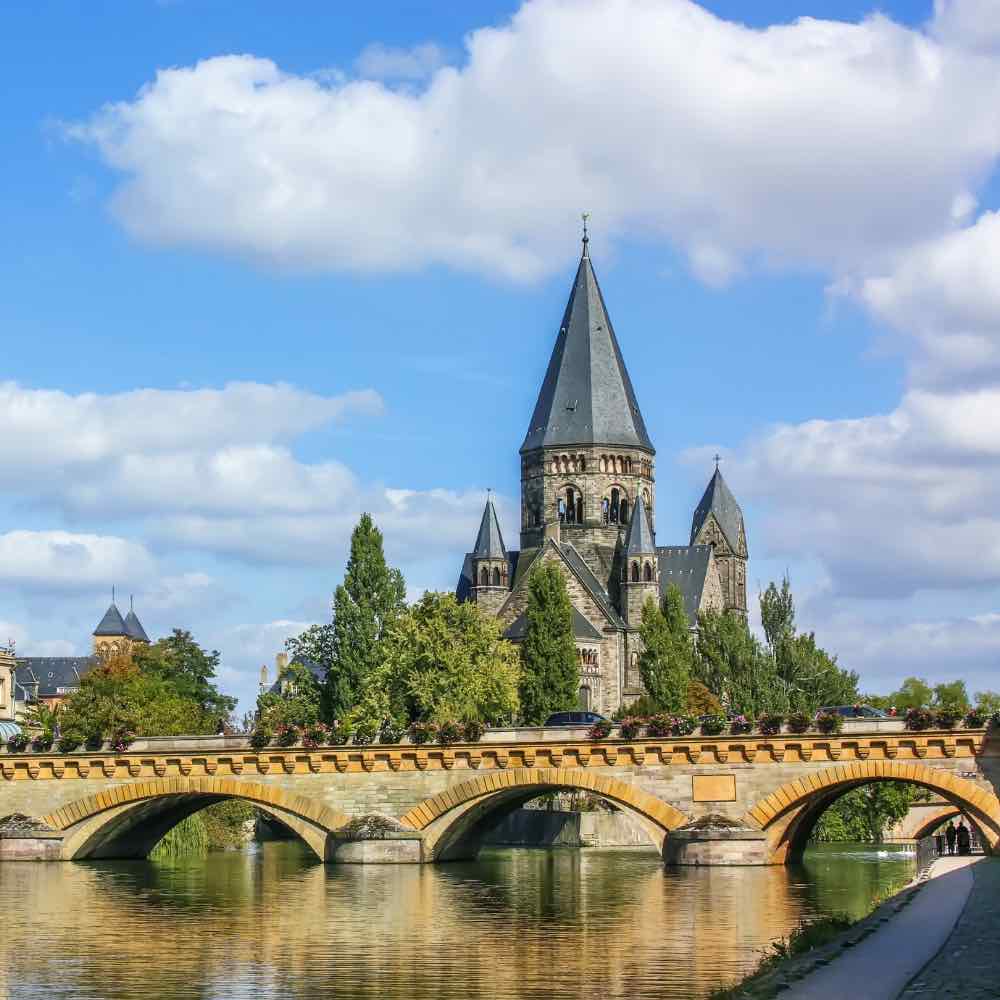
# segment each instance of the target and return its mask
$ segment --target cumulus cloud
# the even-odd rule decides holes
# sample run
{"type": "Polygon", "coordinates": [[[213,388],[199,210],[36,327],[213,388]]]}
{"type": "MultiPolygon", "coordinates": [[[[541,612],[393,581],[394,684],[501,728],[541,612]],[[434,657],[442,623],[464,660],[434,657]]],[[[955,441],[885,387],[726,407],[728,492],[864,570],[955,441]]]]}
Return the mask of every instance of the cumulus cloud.
{"type": "Polygon", "coordinates": [[[390,47],[380,43],[374,43],[365,47],[355,62],[355,67],[360,75],[371,79],[392,80],[424,80],[445,63],[444,50],[434,43],[425,43],[409,48],[390,47]]]}
{"type": "Polygon", "coordinates": [[[0,534],[0,582],[27,588],[37,587],[61,590],[92,590],[96,587],[104,587],[116,580],[144,580],[151,575],[155,563],[144,545],[122,537],[61,531],[39,531],[15,530],[0,534]]]}
{"type": "MultiPolygon", "coordinates": [[[[939,4],[938,19],[918,31],[876,14],[856,24],[807,18],[761,30],[722,20],[687,0],[529,0],[502,27],[484,27],[469,34],[462,67],[439,66],[420,90],[369,79],[298,77],[255,55],[229,55],[159,72],[133,99],[111,104],[66,131],[94,147],[122,178],[114,197],[114,214],[133,235],[153,243],[206,247],[289,267],[354,270],[405,270],[435,262],[527,280],[561,265],[568,251],[567,230],[581,208],[593,209],[603,239],[628,231],[667,239],[687,252],[698,275],[723,283],[750,260],[851,272],[952,227],[956,204],[966,204],[1000,151],[1000,74],[992,54],[967,45],[976,0],[939,4]]],[[[436,52],[368,49],[358,65],[372,77],[414,76],[431,68],[436,52]]]]}

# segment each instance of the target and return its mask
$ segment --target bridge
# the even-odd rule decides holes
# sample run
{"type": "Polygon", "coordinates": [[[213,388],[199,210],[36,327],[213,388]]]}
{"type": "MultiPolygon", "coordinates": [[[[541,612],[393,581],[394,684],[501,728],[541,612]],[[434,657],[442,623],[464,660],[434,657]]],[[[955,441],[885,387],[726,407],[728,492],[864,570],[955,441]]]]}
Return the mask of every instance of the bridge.
{"type": "Polygon", "coordinates": [[[484,834],[508,812],[545,792],[577,788],[605,798],[643,830],[668,864],[779,864],[798,859],[821,812],[844,791],[872,781],[895,780],[921,785],[974,822],[988,851],[1000,851],[1000,733],[996,730],[906,732],[895,722],[849,722],[838,735],[794,734],[590,741],[582,731],[490,730],[481,743],[444,746],[407,744],[253,749],[244,737],[142,738],[124,752],[0,754],[0,843],[0,860],[59,860],[144,857],[171,826],[209,804],[231,797],[248,801],[298,836],[324,861],[423,863],[475,857],[484,834]]]}

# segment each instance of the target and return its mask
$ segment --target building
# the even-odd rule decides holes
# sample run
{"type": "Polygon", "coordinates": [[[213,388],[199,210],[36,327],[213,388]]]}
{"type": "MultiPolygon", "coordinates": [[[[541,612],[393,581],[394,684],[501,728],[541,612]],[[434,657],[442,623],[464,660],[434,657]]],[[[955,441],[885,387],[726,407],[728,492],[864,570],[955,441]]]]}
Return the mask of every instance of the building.
{"type": "Polygon", "coordinates": [[[608,714],[641,695],[638,628],[643,604],[649,597],[660,598],[671,583],[679,587],[693,626],[700,611],[719,609],[746,615],[747,538],[742,511],[717,465],[694,512],[687,545],[656,544],[655,519],[656,487],[655,454],[590,260],[586,230],[582,255],[557,338],[520,453],[521,471],[520,548],[507,549],[492,498],[488,498],[474,547],[465,557],[457,589],[459,600],[473,601],[501,620],[507,637],[518,642],[525,634],[526,581],[533,567],[553,561],[565,575],[573,609],[573,626],[580,660],[580,707],[608,714]]]}
{"type": "Polygon", "coordinates": [[[15,651],[12,642],[5,646],[0,646],[0,742],[4,743],[12,736],[20,732],[20,727],[17,723],[19,704],[15,673],[16,666],[15,651]]]}
{"type": "Polygon", "coordinates": [[[26,701],[35,702],[40,701],[52,707],[61,702],[78,688],[82,677],[99,662],[115,655],[129,652],[137,645],[149,645],[150,641],[130,601],[130,610],[124,618],[113,601],[92,634],[92,654],[88,656],[62,657],[16,657],[16,682],[24,692],[26,701]]]}

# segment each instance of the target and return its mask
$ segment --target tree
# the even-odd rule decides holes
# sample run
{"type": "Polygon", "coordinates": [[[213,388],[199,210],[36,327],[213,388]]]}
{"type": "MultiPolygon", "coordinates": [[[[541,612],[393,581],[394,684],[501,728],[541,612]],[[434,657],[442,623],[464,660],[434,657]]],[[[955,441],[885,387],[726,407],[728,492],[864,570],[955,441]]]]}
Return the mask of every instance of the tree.
{"type": "Polygon", "coordinates": [[[774,660],[751,632],[742,616],[732,612],[709,611],[699,615],[699,635],[692,675],[719,698],[729,712],[745,714],[750,719],[764,712],[786,712],[788,707],[784,688],[777,674],[774,660]]]}
{"type": "Polygon", "coordinates": [[[293,659],[309,659],[324,669],[325,677],[322,692],[322,715],[328,721],[343,719],[359,700],[367,678],[383,657],[381,647],[389,629],[405,608],[405,582],[399,570],[389,567],[385,560],[382,535],[369,514],[364,512],[352,534],[350,554],[343,583],[336,588],[333,603],[333,618],[330,624],[313,626],[286,644],[293,659]]]}
{"type": "Polygon", "coordinates": [[[292,662],[283,668],[277,680],[277,690],[264,692],[259,695],[257,702],[258,724],[272,729],[281,725],[301,727],[312,725],[319,721],[321,710],[321,689],[312,672],[300,663],[292,662]]]}
{"type": "Polygon", "coordinates": [[[933,704],[934,708],[950,709],[965,713],[971,708],[970,702],[964,680],[958,680],[951,682],[942,682],[935,686],[933,704]]]}
{"type": "Polygon", "coordinates": [[[701,682],[691,679],[688,684],[686,695],[685,709],[686,713],[696,717],[706,715],[718,715],[723,713],[723,707],[718,698],[701,682]]]}
{"type": "Polygon", "coordinates": [[[988,690],[975,693],[975,700],[976,708],[984,714],[988,716],[1000,711],[1000,693],[988,690]]]}
{"type": "Polygon", "coordinates": [[[680,712],[685,709],[692,668],[693,645],[681,591],[672,583],[667,589],[660,606],[650,597],[643,607],[639,632],[643,647],[639,657],[639,670],[648,696],[658,711],[680,712]]]}
{"type": "Polygon", "coordinates": [[[492,725],[508,719],[519,709],[518,688],[521,672],[519,657],[515,646],[503,639],[499,622],[472,603],[459,603],[452,594],[426,593],[421,600],[394,620],[385,638],[383,658],[367,676],[359,705],[349,715],[351,725],[374,734],[386,726],[400,730],[415,722],[476,721],[492,725]]]}
{"type": "Polygon", "coordinates": [[[933,691],[924,679],[913,677],[905,679],[899,690],[890,695],[890,703],[900,709],[930,706],[933,700],[933,691]]]}
{"type": "Polygon", "coordinates": [[[216,724],[227,719],[236,706],[237,698],[221,694],[214,682],[220,659],[219,651],[206,653],[187,630],[174,629],[171,635],[147,647],[135,646],[131,655],[141,674],[162,679],[181,697],[197,703],[206,717],[214,720],[216,724]]]}
{"type": "Polygon", "coordinates": [[[795,635],[795,616],[794,601],[791,593],[789,576],[783,576],[780,592],[772,580],[760,598],[761,620],[768,646],[774,652],[783,640],[795,635]]]}
{"type": "Polygon", "coordinates": [[[812,837],[819,841],[843,841],[873,843],[882,843],[886,830],[906,816],[913,802],[926,793],[914,785],[903,782],[886,781],[870,783],[846,792],[828,807],[815,826],[812,837]]]}
{"type": "Polygon", "coordinates": [[[562,572],[555,563],[534,567],[529,577],[526,613],[527,627],[521,646],[522,669],[520,695],[522,721],[528,725],[541,725],[551,713],[572,709],[577,703],[579,695],[579,675],[576,646],[573,633],[572,607],[562,572]]]}

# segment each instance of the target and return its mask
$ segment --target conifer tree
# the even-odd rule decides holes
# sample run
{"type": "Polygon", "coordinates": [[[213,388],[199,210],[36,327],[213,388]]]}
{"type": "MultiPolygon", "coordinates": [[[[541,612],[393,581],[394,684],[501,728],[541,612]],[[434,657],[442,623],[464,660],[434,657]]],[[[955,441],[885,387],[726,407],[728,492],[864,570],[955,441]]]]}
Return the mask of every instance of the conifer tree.
{"type": "Polygon", "coordinates": [[[534,569],[529,578],[526,613],[527,627],[521,650],[523,667],[520,693],[522,721],[528,725],[541,725],[550,713],[574,709],[578,700],[579,678],[576,647],[572,625],[572,608],[564,577],[557,565],[550,563],[534,569]]]}
{"type": "Polygon", "coordinates": [[[640,673],[649,698],[659,711],[680,712],[685,709],[692,667],[693,645],[681,592],[676,585],[670,584],[664,596],[662,605],[658,605],[652,597],[648,599],[643,609],[640,631],[643,648],[639,660],[640,673]]]}

